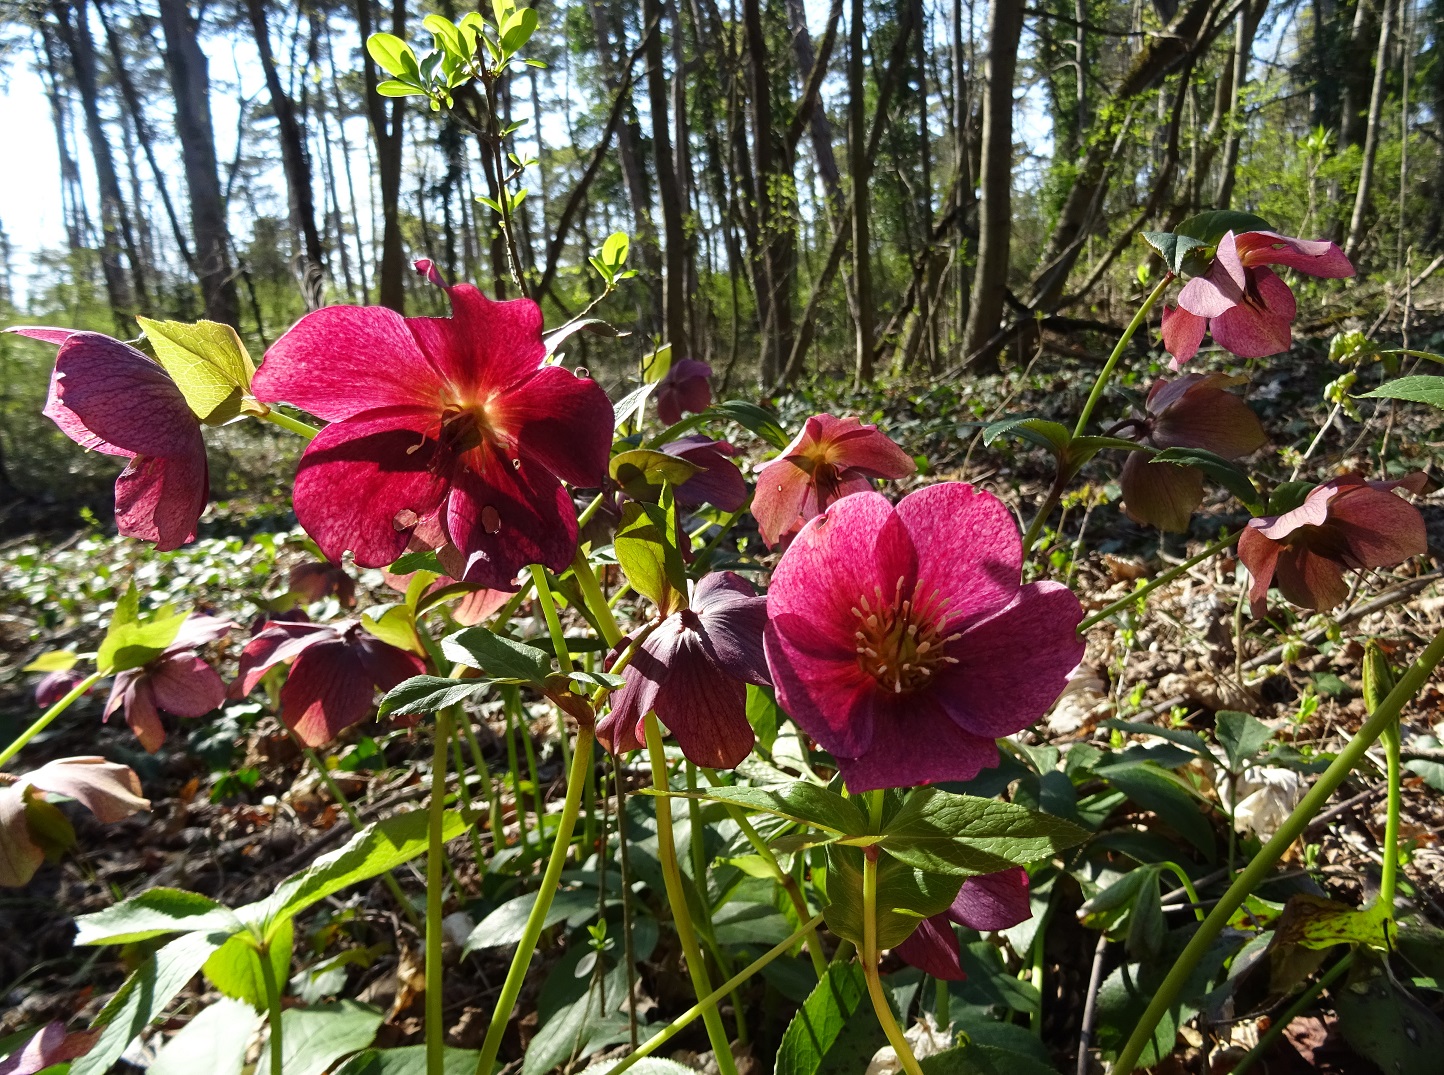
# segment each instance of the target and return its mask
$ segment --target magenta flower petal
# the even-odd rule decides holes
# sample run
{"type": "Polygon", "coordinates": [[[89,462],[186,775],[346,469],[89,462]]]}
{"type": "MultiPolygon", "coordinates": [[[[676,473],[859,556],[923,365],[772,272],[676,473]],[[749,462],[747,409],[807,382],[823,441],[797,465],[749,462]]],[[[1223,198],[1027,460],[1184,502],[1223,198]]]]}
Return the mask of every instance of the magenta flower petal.
{"type": "Polygon", "coordinates": [[[910,965],[935,978],[945,981],[962,981],[967,977],[961,965],[960,946],[951,921],[945,913],[924,919],[907,939],[893,949],[894,954],[910,965]]]}
{"type": "Polygon", "coordinates": [[[79,802],[102,823],[114,823],[150,807],[150,801],[143,797],[140,779],[129,767],[108,761],[100,756],[81,756],[55,760],[23,776],[22,781],[42,791],[72,798],[79,802]]]}
{"type": "MultiPolygon", "coordinates": [[[[156,753],[163,744],[166,733],[150,682],[143,674],[129,679],[121,690],[119,701],[122,706],[125,720],[142,747],[149,753],[156,753]]],[[[115,689],[120,688],[122,679],[128,673],[123,673],[116,678],[111,699],[116,699],[115,689]]],[[[108,702],[106,713],[108,718],[112,707],[108,702]]]]}
{"type": "Polygon", "coordinates": [[[176,716],[194,718],[204,716],[219,707],[226,698],[226,688],[220,677],[204,659],[193,653],[182,652],[160,662],[148,673],[155,703],[159,708],[176,716]]]}
{"type": "Polygon", "coordinates": [[[1234,378],[1217,373],[1184,375],[1171,382],[1158,381],[1150,393],[1147,408],[1152,418],[1148,442],[1160,448],[1184,447],[1205,449],[1230,460],[1242,458],[1261,448],[1267,441],[1267,435],[1254,411],[1242,399],[1224,389],[1238,382],[1234,378]]]}
{"type": "Polygon", "coordinates": [[[996,497],[963,483],[945,482],[922,488],[900,500],[896,510],[917,549],[927,548],[927,556],[919,556],[916,580],[918,600],[936,601],[946,608],[945,617],[949,630],[956,630],[1004,608],[1017,596],[1023,557],[1019,531],[1011,511],[996,497]]]}
{"type": "Polygon", "coordinates": [[[765,653],[780,705],[821,745],[837,757],[856,757],[868,751],[874,739],[873,699],[878,686],[859,664],[855,647],[849,647],[808,615],[771,610],[771,597],[777,590],[775,583],[768,595],[770,615],[764,638],[765,653]]]}
{"type": "Polygon", "coordinates": [[[902,704],[873,688],[869,690],[866,706],[855,706],[851,713],[872,725],[871,741],[856,757],[833,753],[849,791],[855,793],[886,788],[969,780],[985,769],[998,766],[999,757],[995,738],[965,730],[936,697],[914,697],[902,704]]]}
{"type": "Polygon", "coordinates": [[[1173,365],[1175,369],[1196,354],[1202,342],[1207,326],[1207,319],[1181,307],[1164,306],[1161,331],[1165,348],[1174,358],[1173,365]]]}
{"type": "Polygon", "coordinates": [[[323,624],[300,622],[268,621],[262,628],[244,647],[239,663],[238,674],[228,693],[233,700],[244,698],[253,690],[268,670],[276,665],[293,660],[311,644],[332,638],[336,633],[332,627],[323,624]]]}
{"type": "Polygon", "coordinates": [[[751,508],[751,512],[757,521],[762,539],[769,548],[775,548],[786,534],[796,531],[809,516],[808,501],[816,498],[809,473],[792,459],[780,458],[759,469],[751,508]]]}
{"type": "Polygon", "coordinates": [[[49,1023],[28,1041],[23,1049],[16,1052],[0,1064],[0,1075],[34,1075],[47,1069],[83,1056],[93,1047],[100,1034],[99,1030],[67,1034],[63,1023],[57,1020],[49,1023]]]}
{"type": "Polygon", "coordinates": [[[1028,874],[1024,868],[1016,867],[1008,870],[967,878],[947,915],[955,922],[979,931],[997,931],[1007,929],[1028,919],[1032,914],[1029,898],[1028,874]]]}
{"type": "Polygon", "coordinates": [[[359,656],[339,638],[315,643],[296,659],[280,694],[283,720],[307,746],[316,747],[331,741],[340,731],[365,719],[370,713],[375,686],[366,675],[359,656]]]}
{"type": "Polygon", "coordinates": [[[1346,491],[1331,503],[1330,518],[1346,547],[1353,566],[1366,569],[1397,564],[1427,551],[1427,534],[1423,518],[1417,508],[1390,492],[1367,486],[1346,491]]]}
{"type": "Polygon", "coordinates": [[[294,488],[294,505],[298,520],[330,560],[339,562],[346,551],[352,551],[359,567],[382,567],[392,562],[406,549],[409,533],[421,518],[436,511],[445,493],[445,485],[430,469],[434,456],[434,442],[426,439],[430,417],[416,408],[386,408],[327,426],[315,437],[303,455],[294,488]]]}
{"type": "Polygon", "coordinates": [[[1210,329],[1216,342],[1230,352],[1242,358],[1261,358],[1287,351],[1291,345],[1291,323],[1296,312],[1296,302],[1289,287],[1268,268],[1250,270],[1255,288],[1247,300],[1228,309],[1210,321],[1210,329]]]}
{"type": "Polygon", "coordinates": [[[599,487],[607,476],[614,413],[604,390],[594,380],[576,375],[559,366],[545,366],[496,401],[493,409],[496,419],[517,430],[516,449],[522,459],[542,466],[564,481],[585,488],[599,487]]]}
{"type": "Polygon", "coordinates": [[[1285,599],[1298,606],[1322,610],[1334,608],[1347,599],[1349,591],[1344,565],[1337,560],[1315,552],[1306,547],[1287,546],[1279,552],[1275,569],[1274,582],[1285,599]]]}
{"type": "Polygon", "coordinates": [[[1346,278],[1355,275],[1355,269],[1342,250],[1333,242],[1303,240],[1265,231],[1242,233],[1236,237],[1236,245],[1243,265],[1249,268],[1272,264],[1284,265],[1311,276],[1322,278],[1346,278]]]}
{"type": "Polygon", "coordinates": [[[1215,259],[1205,275],[1190,280],[1180,291],[1178,298],[1179,306],[1196,315],[1208,318],[1215,318],[1244,300],[1247,277],[1238,256],[1233,233],[1229,231],[1218,244],[1215,259]]]}
{"type": "Polygon", "coordinates": [[[199,452],[174,458],[134,457],[117,479],[115,490],[115,511],[119,531],[122,535],[153,542],[159,551],[172,551],[193,540],[209,494],[207,457],[202,446],[199,452]]]}
{"type": "Polygon", "coordinates": [[[452,305],[451,318],[420,317],[406,320],[416,341],[445,380],[464,396],[473,397],[511,388],[536,372],[546,357],[541,310],[537,303],[527,298],[499,301],[490,299],[472,285],[463,283],[445,287],[452,305]]]}
{"type": "Polygon", "coordinates": [[[322,308],[304,316],[271,346],[253,380],[252,390],[257,399],[270,403],[286,401],[328,422],[338,422],[377,408],[395,406],[427,407],[435,402],[434,386],[438,374],[409,330],[407,320],[390,308],[339,305],[322,308]]]}
{"type": "Polygon", "coordinates": [[[724,441],[715,441],[703,435],[690,435],[660,446],[663,452],[686,460],[702,470],[683,481],[675,490],[677,503],[686,509],[694,509],[707,502],[726,512],[738,511],[745,504],[748,492],[746,482],[736,464],[730,460],[736,449],[724,441]]]}
{"type": "Polygon", "coordinates": [[[1279,555],[1284,547],[1281,542],[1268,539],[1261,530],[1250,525],[1241,532],[1237,546],[1238,558],[1249,572],[1250,584],[1249,597],[1251,614],[1257,619],[1265,618],[1267,611],[1267,594],[1275,574],[1279,555]]]}
{"type": "Polygon", "coordinates": [[[81,683],[86,678],[77,672],[67,670],[46,673],[35,686],[34,697],[36,706],[43,710],[48,709],[81,683]]]}
{"type": "Polygon", "coordinates": [[[495,589],[515,588],[513,579],[527,564],[541,564],[558,573],[565,570],[573,558],[577,541],[576,513],[570,497],[550,471],[523,460],[521,467],[511,467],[499,459],[486,466],[480,475],[470,468],[458,474],[453,482],[445,518],[446,531],[454,545],[470,553],[459,580],[495,589]]]}

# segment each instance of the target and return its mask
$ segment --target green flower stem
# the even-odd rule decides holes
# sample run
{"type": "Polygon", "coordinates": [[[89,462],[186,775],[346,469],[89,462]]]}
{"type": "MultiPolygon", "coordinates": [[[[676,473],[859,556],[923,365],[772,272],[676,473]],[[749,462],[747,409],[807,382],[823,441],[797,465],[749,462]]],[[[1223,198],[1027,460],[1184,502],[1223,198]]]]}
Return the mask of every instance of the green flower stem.
{"type": "Polygon", "coordinates": [[[580,809],[581,795],[586,773],[592,764],[594,729],[582,725],[578,732],[567,780],[566,796],[555,834],[554,842],[537,895],[494,1009],[476,1069],[478,1075],[491,1075],[501,1044],[501,1040],[514,1008],[560,881],[580,809]]]}
{"type": "Polygon", "coordinates": [[[283,1017],[282,992],[277,978],[268,947],[263,944],[258,950],[259,962],[267,1000],[269,1040],[269,1061],[270,1075],[283,1075],[283,1017]]]}
{"type": "Polygon", "coordinates": [[[585,527],[600,507],[604,501],[605,497],[604,493],[598,493],[587,506],[578,516],[578,529],[585,527]]]}
{"type": "Polygon", "coordinates": [[[1060,501],[1066,488],[1067,480],[1061,468],[1057,473],[1044,502],[1035,514],[1022,539],[1022,549],[1025,562],[1031,555],[1035,543],[1048,517],[1060,501]]]}
{"type": "Polygon", "coordinates": [[[0,768],[8,763],[25,745],[42,732],[74,702],[82,696],[107,673],[97,670],[79,683],[47,710],[0,753],[0,768]]]}
{"type": "Polygon", "coordinates": [[[814,932],[824,918],[820,912],[791,935],[750,964],[675,1019],[659,1032],[609,1070],[609,1075],[620,1075],[642,1059],[652,1054],[698,1017],[713,1009],[718,1002],[777,958],[785,954],[810,932],[814,932]]]}
{"type": "Polygon", "coordinates": [[[545,569],[538,565],[530,565],[530,570],[535,586],[537,598],[541,606],[560,669],[564,675],[573,671],[573,663],[567,647],[554,600],[546,578],[545,569]]]}
{"type": "Polygon", "coordinates": [[[1418,693],[1444,655],[1444,630],[1440,631],[1301,801],[1274,835],[1244,868],[1190,940],[1163,981],[1120,1054],[1112,1071],[1124,1075],[1133,1071],[1164,1013],[1172,1006],[1208,948],[1244,900],[1266,879],[1267,875],[1383,732],[1395,724],[1404,705],[1418,693]]]}
{"type": "Polygon", "coordinates": [[[949,982],[942,979],[934,979],[935,989],[935,1019],[938,1027],[945,1031],[951,1027],[952,1023],[950,1008],[951,995],[949,982]]]}
{"type": "Polygon", "coordinates": [[[1383,844],[1383,866],[1377,906],[1383,908],[1389,922],[1393,921],[1399,854],[1399,836],[1401,805],[1401,749],[1399,725],[1396,721],[1385,728],[1380,737],[1386,753],[1387,779],[1387,802],[1386,829],[1383,844]]]}
{"type": "Polygon", "coordinates": [[[504,834],[503,813],[500,792],[487,764],[469,719],[464,718],[458,722],[474,767],[486,784],[489,806],[489,821],[493,854],[504,846],[504,834]]]}
{"type": "Polygon", "coordinates": [[[297,419],[291,417],[272,407],[258,417],[263,420],[304,438],[309,441],[315,438],[321,430],[297,419]]]}
{"type": "MultiPolygon", "coordinates": [[[[340,808],[355,832],[360,832],[365,826],[352,804],[331,775],[325,764],[313,749],[303,743],[291,728],[287,727],[288,733],[314,767],[328,792],[340,808]]],[[[413,926],[420,929],[422,924],[415,909],[405,895],[393,873],[388,869],[382,875],[382,879],[404,915],[413,926]]]]}
{"type": "Polygon", "coordinates": [[[445,852],[443,836],[446,804],[445,787],[449,743],[452,736],[454,709],[448,706],[437,713],[434,735],[429,812],[426,888],[425,972],[425,1023],[427,1075],[444,1075],[445,1057],[443,994],[443,899],[445,883],[445,852]]]}
{"type": "Polygon", "coordinates": [[[1179,881],[1192,906],[1197,920],[1203,922],[1206,916],[1196,889],[1191,879],[1181,867],[1172,861],[1166,861],[1160,864],[1162,868],[1169,869],[1179,881]]]}
{"type": "Polygon", "coordinates": [[[1267,1054],[1292,1021],[1296,1018],[1330,985],[1346,972],[1353,962],[1354,956],[1352,950],[1338,961],[1303,993],[1272,1023],[1256,1044],[1239,1062],[1233,1070],[1232,1075],[1242,1075],[1260,1059],[1267,1054]]]}
{"type": "MultiPolygon", "coordinates": [[[[673,913],[674,923],[695,994],[699,999],[713,993],[688,906],[676,854],[671,815],[672,804],[664,749],[659,725],[655,714],[649,712],[644,719],[646,739],[655,789],[658,793],[656,808],[658,855],[662,866],[667,897],[673,913]]],[[[737,1069],[720,1015],[714,1007],[703,1012],[704,1023],[717,1060],[720,1075],[737,1075],[737,1069]]]]}
{"type": "Polygon", "coordinates": [[[1089,420],[1128,344],[1137,331],[1144,323],[1149,313],[1174,278],[1174,273],[1168,272],[1145,300],[1126,328],[1100,373],[1081,412],[1073,433],[1074,438],[1083,436],[1089,420]]]}
{"type": "Polygon", "coordinates": [[[922,1075],[922,1070],[893,1014],[890,1003],[882,988],[878,972],[879,956],[877,937],[877,851],[875,846],[864,848],[863,899],[863,969],[870,997],[877,1017],[905,1072],[909,1075],[922,1075]]]}
{"type": "Polygon", "coordinates": [[[1158,588],[1177,578],[1189,570],[1234,544],[1242,531],[1236,531],[1218,540],[1190,558],[1153,578],[1149,582],[1084,619],[1077,628],[1080,634],[1145,597],[1158,588]]]}
{"type": "Polygon", "coordinates": [[[614,647],[621,641],[622,633],[613,615],[594,571],[585,552],[579,544],[572,567],[588,608],[597,619],[605,641],[609,647],[614,647]],[[605,615],[600,611],[604,609],[608,610],[605,615]]]}

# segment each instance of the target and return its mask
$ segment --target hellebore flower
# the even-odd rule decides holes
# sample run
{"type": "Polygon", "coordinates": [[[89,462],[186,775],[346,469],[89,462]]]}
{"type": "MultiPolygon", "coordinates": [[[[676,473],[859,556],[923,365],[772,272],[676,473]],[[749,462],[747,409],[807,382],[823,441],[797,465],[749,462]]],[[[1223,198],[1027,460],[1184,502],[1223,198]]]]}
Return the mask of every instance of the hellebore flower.
{"type": "MultiPolygon", "coordinates": [[[[1145,418],[1128,420],[1135,429],[1123,435],[1155,448],[1201,448],[1229,460],[1240,459],[1264,446],[1268,438],[1257,416],[1243,400],[1224,389],[1243,380],[1218,373],[1194,374],[1156,382],[1148,395],[1145,418]]],[[[1123,466],[1121,483],[1126,513],[1136,521],[1170,531],[1186,531],[1190,516],[1203,500],[1203,473],[1198,468],[1151,462],[1150,452],[1130,452],[1123,466]]]]}
{"type": "Polygon", "coordinates": [[[133,347],[101,334],[49,328],[17,328],[8,331],[60,346],[43,413],[81,447],[130,460],[115,484],[115,515],[119,534],[153,542],[160,551],[173,551],[193,539],[208,497],[208,464],[199,422],[175,383],[161,366],[133,347]]]}
{"type": "Polygon", "coordinates": [[[36,706],[43,710],[48,709],[59,701],[86,678],[79,673],[69,670],[48,672],[36,685],[34,694],[36,706]]]}
{"type": "Polygon", "coordinates": [[[1400,486],[1416,494],[1423,490],[1426,476],[1416,473],[1396,482],[1369,482],[1357,474],[1348,474],[1314,487],[1299,507],[1279,515],[1252,519],[1239,537],[1238,554],[1252,580],[1249,596],[1253,617],[1262,619],[1267,613],[1267,592],[1273,582],[1288,601],[1303,608],[1327,611],[1348,598],[1345,571],[1394,566],[1427,550],[1426,528],[1419,510],[1390,491],[1400,486]]]}
{"type": "Polygon", "coordinates": [[[0,1075],[34,1075],[66,1061],[77,1059],[90,1051],[102,1032],[98,1029],[67,1034],[63,1022],[56,1020],[47,1024],[28,1041],[22,1049],[13,1053],[0,1063],[0,1075]]]}
{"type": "Polygon", "coordinates": [[[219,675],[197,652],[200,647],[220,639],[237,625],[229,621],[205,615],[192,615],[183,624],[170,646],[143,666],[119,672],[115,677],[104,711],[106,721],[119,708],[123,708],[125,719],[145,750],[155,754],[167,735],[158,711],[164,711],[179,717],[196,718],[211,712],[225,700],[226,688],[219,675]]]}
{"type": "Polygon", "coordinates": [[[150,802],[142,796],[140,780],[130,768],[93,756],[58,759],[18,778],[13,784],[0,783],[0,887],[19,887],[27,884],[49,852],[56,854],[66,849],[57,839],[63,828],[32,817],[38,812],[55,810],[44,799],[45,793],[76,799],[102,823],[114,823],[139,811],[149,809],[150,802]]]}
{"type": "Polygon", "coordinates": [[[282,721],[309,747],[326,744],[344,729],[364,720],[371,711],[375,689],[389,690],[403,681],[425,671],[424,663],[415,655],[384,642],[366,632],[358,621],[340,621],[331,625],[273,621],[247,643],[241,655],[238,678],[231,684],[230,697],[239,699],[249,694],[269,669],[286,661],[293,662],[280,695],[282,721]]]}
{"type": "Polygon", "coordinates": [[[1085,649],[1075,632],[1083,611],[1072,591],[1052,581],[1020,586],[1022,547],[1014,516],[998,498],[963,483],[942,483],[908,494],[895,507],[874,491],[845,497],[803,528],[776,566],[769,591],[765,651],[780,706],[835,759],[851,792],[968,779],[999,762],[996,741],[1036,721],[1061,694],[1085,649]]]}
{"type": "Polygon", "coordinates": [[[954,923],[979,931],[997,931],[1007,929],[1031,917],[1026,869],[1018,867],[996,873],[970,877],[964,882],[956,900],[947,911],[924,920],[910,937],[893,950],[907,963],[936,978],[951,981],[964,980],[959,941],[952,927],[954,923]]]}
{"type": "Polygon", "coordinates": [[[1221,347],[1242,358],[1261,358],[1287,351],[1291,345],[1291,326],[1297,305],[1290,287],[1267,266],[1279,264],[1318,278],[1353,277],[1355,270],[1340,248],[1332,242],[1302,240],[1262,230],[1236,234],[1230,231],[1219,242],[1213,263],[1205,275],[1190,280],[1179,292],[1177,309],[1165,307],[1161,323],[1165,347],[1172,355],[1175,370],[1197,352],[1206,328],[1221,347]]]}
{"type": "MultiPolygon", "coordinates": [[[[406,318],[384,307],[330,306],[306,315],[271,347],[252,385],[258,400],[287,401],[331,423],[317,435],[302,456],[293,491],[297,519],[333,562],[349,549],[360,567],[384,567],[406,550],[414,535],[455,561],[448,573],[482,586],[513,589],[516,573],[533,562],[560,572],[571,562],[577,542],[576,509],[561,482],[600,487],[606,475],[613,429],[612,405],[597,382],[545,363],[541,309],[528,298],[495,303],[469,284],[447,287],[453,316],[406,318]]],[[[417,266],[440,282],[428,262],[417,266]]]]}
{"type": "Polygon", "coordinates": [[[668,427],[680,421],[685,413],[699,413],[711,406],[712,396],[708,379],[713,371],[708,363],[692,359],[683,359],[673,363],[654,390],[659,419],[668,427]]]}
{"type": "Polygon", "coordinates": [[[346,608],[352,608],[356,605],[355,581],[343,567],[333,562],[304,562],[291,568],[289,574],[289,590],[309,603],[318,601],[334,593],[340,605],[346,608]]]}
{"type": "Polygon", "coordinates": [[[700,468],[699,472],[688,478],[675,488],[675,498],[679,506],[691,510],[708,503],[725,512],[737,512],[747,501],[747,486],[741,472],[731,460],[737,450],[729,443],[694,433],[660,446],[662,452],[685,460],[700,468]]]}
{"type": "Polygon", "coordinates": [[[781,455],[759,470],[752,508],[764,541],[770,549],[794,535],[810,519],[827,510],[832,503],[852,493],[872,490],[872,479],[896,479],[915,473],[916,462],[874,426],[862,424],[856,417],[840,418],[823,414],[808,419],[800,433],[781,455]]]}
{"type": "Polygon", "coordinates": [[[750,752],[756,739],[746,716],[746,684],[770,685],[761,641],[767,614],[767,598],[756,595],[750,583],[733,572],[707,574],[695,587],[690,607],[673,614],[648,636],[622,673],[625,683],[613,696],[611,712],[597,724],[597,737],[614,755],[641,748],[645,740],[643,720],[653,710],[691,762],[709,768],[735,768],[750,752]]]}

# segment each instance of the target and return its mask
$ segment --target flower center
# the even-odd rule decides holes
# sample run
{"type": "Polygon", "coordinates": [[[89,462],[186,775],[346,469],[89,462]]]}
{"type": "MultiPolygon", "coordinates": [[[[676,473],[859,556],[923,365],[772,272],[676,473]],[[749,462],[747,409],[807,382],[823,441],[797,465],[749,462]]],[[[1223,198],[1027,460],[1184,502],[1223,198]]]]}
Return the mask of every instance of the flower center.
{"type": "Polygon", "coordinates": [[[899,578],[893,595],[886,599],[880,586],[875,587],[873,596],[862,595],[851,611],[858,621],[854,633],[859,666],[882,686],[898,695],[924,687],[940,668],[959,661],[945,653],[945,645],[961,637],[960,633],[944,635],[946,601],[935,591],[920,600],[915,590],[910,596],[904,597],[904,579],[899,578]]]}

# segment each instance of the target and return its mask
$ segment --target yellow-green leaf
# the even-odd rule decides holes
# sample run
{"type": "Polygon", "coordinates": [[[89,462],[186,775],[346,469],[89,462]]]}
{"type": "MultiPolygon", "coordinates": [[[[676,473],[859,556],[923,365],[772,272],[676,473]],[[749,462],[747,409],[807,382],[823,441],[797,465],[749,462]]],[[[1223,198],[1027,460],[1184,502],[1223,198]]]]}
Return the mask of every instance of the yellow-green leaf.
{"type": "Polygon", "coordinates": [[[155,321],[142,317],[137,319],[154,349],[157,359],[179,387],[192,411],[203,421],[213,423],[228,421],[239,413],[242,399],[248,392],[256,368],[235,329],[227,325],[204,320],[193,324],[155,321]]]}

